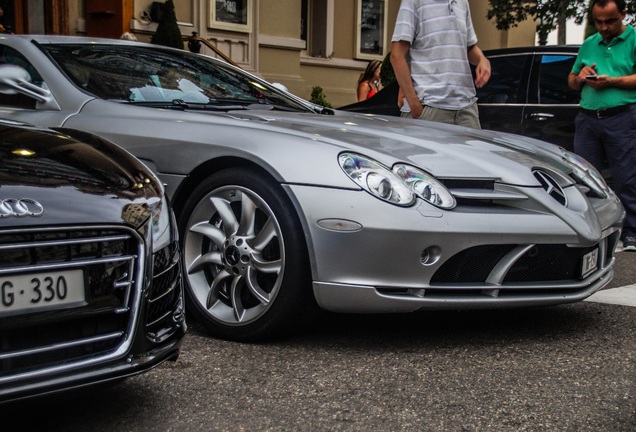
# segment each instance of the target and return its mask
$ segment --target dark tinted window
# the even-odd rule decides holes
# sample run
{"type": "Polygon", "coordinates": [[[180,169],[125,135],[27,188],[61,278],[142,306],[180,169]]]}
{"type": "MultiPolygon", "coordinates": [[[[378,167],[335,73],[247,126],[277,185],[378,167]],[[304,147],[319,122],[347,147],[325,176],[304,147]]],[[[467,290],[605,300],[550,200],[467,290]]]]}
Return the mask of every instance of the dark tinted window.
{"type": "Polygon", "coordinates": [[[522,77],[524,68],[526,63],[527,55],[513,55],[511,56],[506,56],[490,58],[492,74],[487,86],[477,90],[478,103],[523,103],[522,77]]]}
{"type": "Polygon", "coordinates": [[[543,55],[541,61],[541,66],[539,77],[539,103],[544,104],[579,104],[580,93],[569,88],[567,82],[568,74],[572,71],[572,66],[575,60],[575,56],[571,55],[543,55]]]}

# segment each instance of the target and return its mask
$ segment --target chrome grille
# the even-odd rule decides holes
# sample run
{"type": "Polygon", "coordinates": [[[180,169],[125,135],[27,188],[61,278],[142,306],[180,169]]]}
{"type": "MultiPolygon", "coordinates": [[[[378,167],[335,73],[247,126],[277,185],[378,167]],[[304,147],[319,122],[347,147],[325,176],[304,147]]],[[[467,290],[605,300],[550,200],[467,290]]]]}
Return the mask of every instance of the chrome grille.
{"type": "Polygon", "coordinates": [[[130,335],[135,314],[134,302],[139,301],[134,290],[141,271],[140,265],[143,249],[135,232],[118,228],[68,228],[63,230],[28,230],[0,233],[0,275],[4,277],[45,271],[79,269],[84,273],[86,303],[76,307],[48,310],[30,311],[12,315],[0,309],[0,383],[14,376],[42,368],[71,367],[79,362],[98,359],[122,349],[130,335]]]}

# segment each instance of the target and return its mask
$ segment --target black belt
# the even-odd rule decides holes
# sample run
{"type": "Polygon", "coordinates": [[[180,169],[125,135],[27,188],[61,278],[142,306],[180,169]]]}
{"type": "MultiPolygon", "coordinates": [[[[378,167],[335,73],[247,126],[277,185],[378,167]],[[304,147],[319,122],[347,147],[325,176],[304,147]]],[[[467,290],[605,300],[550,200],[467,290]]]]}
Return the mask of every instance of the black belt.
{"type": "Polygon", "coordinates": [[[636,103],[632,103],[634,104],[629,104],[615,107],[597,110],[590,110],[582,108],[580,109],[582,113],[594,117],[598,119],[602,119],[614,116],[628,111],[636,108],[636,103]]]}

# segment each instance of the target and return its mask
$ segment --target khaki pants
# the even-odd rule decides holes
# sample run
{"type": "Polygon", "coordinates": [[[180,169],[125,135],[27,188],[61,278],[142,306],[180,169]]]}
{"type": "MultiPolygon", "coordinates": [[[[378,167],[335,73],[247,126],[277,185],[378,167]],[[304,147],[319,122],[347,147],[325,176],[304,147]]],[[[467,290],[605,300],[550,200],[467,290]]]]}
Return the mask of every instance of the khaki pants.
{"type": "MultiPolygon", "coordinates": [[[[422,114],[418,119],[433,121],[450,124],[465,126],[477,129],[481,129],[479,118],[478,107],[476,103],[466,108],[459,110],[448,110],[425,106],[422,114]]],[[[407,118],[412,118],[411,113],[409,112],[402,112],[400,116],[407,118]]]]}

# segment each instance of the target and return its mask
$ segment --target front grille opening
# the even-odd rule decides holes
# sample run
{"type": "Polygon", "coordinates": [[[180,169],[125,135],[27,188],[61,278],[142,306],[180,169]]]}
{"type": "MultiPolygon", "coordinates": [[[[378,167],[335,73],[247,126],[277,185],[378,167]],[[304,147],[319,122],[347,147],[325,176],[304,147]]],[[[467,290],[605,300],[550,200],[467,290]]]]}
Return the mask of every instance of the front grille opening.
{"type": "Polygon", "coordinates": [[[494,191],[495,181],[491,179],[441,179],[440,181],[449,189],[470,189],[487,190],[494,191]]]}
{"type": "Polygon", "coordinates": [[[536,245],[520,258],[510,270],[504,280],[504,284],[509,283],[532,282],[577,280],[581,274],[583,256],[597,247],[597,246],[583,248],[573,248],[562,245],[536,245]]]}
{"type": "Polygon", "coordinates": [[[130,333],[135,287],[137,282],[133,276],[139,273],[143,250],[136,235],[132,231],[116,229],[89,229],[77,227],[60,230],[27,230],[16,233],[0,234],[0,269],[5,277],[10,277],[15,267],[15,274],[24,274],[24,267],[33,268],[33,272],[47,271],[54,268],[80,269],[84,272],[86,304],[69,308],[16,313],[0,321],[0,380],[5,377],[42,368],[63,365],[70,367],[76,362],[110,354],[119,348],[125,341],[126,335],[130,333]]]}
{"type": "Polygon", "coordinates": [[[440,284],[479,283],[484,283],[496,264],[508,253],[516,246],[514,245],[483,245],[467,249],[458,253],[445,262],[435,273],[430,281],[431,285],[440,284]]]}
{"type": "MultiPolygon", "coordinates": [[[[515,262],[508,271],[501,285],[512,284],[546,282],[571,281],[580,280],[583,256],[595,249],[598,245],[583,248],[569,247],[562,245],[535,245],[515,262]]],[[[483,245],[467,249],[458,253],[446,261],[435,273],[431,279],[430,284],[434,287],[446,284],[484,284],[495,266],[517,245],[483,245]]],[[[611,258],[611,250],[603,262],[611,258]]]]}

